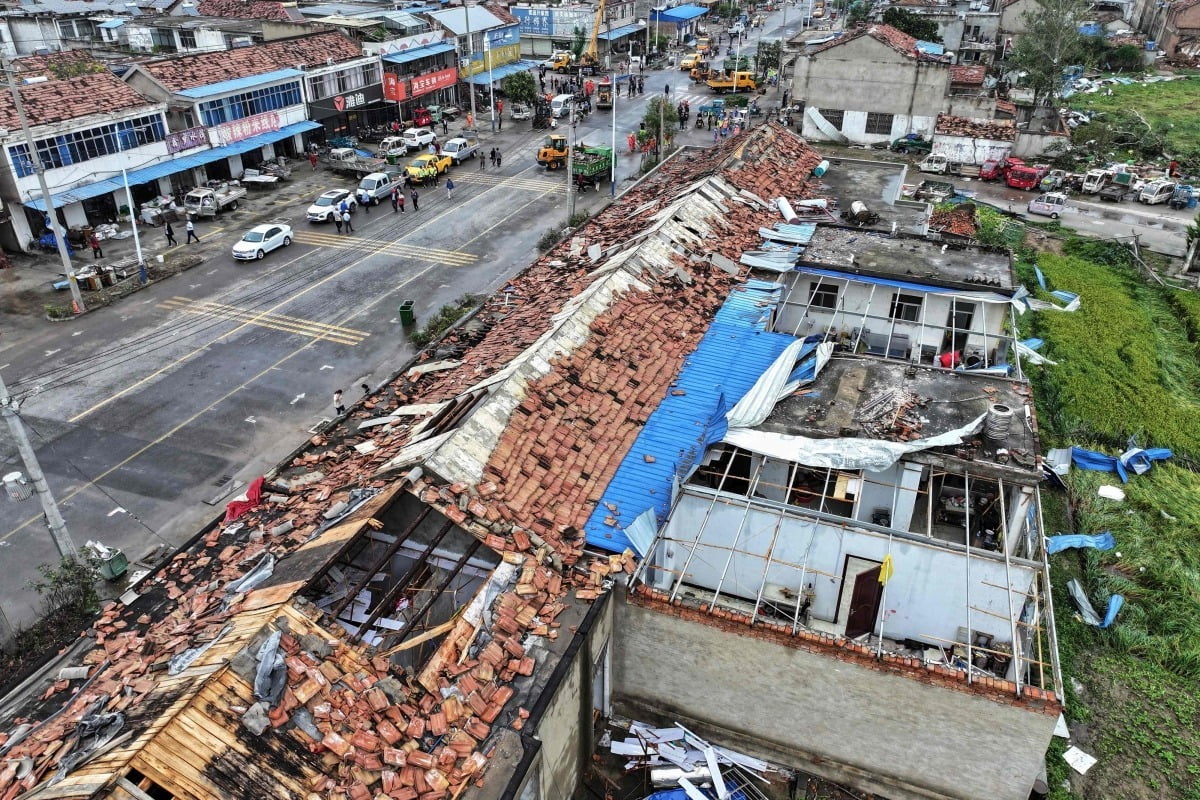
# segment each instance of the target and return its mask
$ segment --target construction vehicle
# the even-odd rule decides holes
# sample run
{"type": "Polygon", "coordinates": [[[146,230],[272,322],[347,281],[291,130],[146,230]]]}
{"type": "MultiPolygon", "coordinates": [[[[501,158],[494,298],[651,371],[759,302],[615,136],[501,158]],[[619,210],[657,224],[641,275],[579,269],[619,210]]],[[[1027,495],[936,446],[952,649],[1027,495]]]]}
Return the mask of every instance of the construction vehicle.
{"type": "Polygon", "coordinates": [[[731,91],[753,91],[757,90],[757,84],[750,72],[739,71],[731,74],[707,80],[706,84],[709,88],[718,93],[723,93],[731,91]]]}
{"type": "Polygon", "coordinates": [[[611,109],[613,106],[613,89],[612,84],[609,78],[605,77],[597,84],[596,101],[596,105],[597,109],[611,109]]]}
{"type": "Polygon", "coordinates": [[[565,134],[554,133],[545,137],[541,146],[537,152],[536,159],[538,164],[551,170],[555,170],[565,165],[567,158],[567,138],[565,134]]]}
{"type": "Polygon", "coordinates": [[[601,70],[600,60],[598,56],[598,35],[604,16],[605,4],[604,0],[599,0],[594,18],[589,41],[581,53],[578,59],[574,59],[571,53],[567,52],[558,54],[552,58],[552,68],[556,73],[574,74],[589,76],[599,74],[601,70]]]}
{"type": "Polygon", "coordinates": [[[711,65],[709,61],[705,60],[697,60],[688,75],[692,82],[702,82],[719,76],[718,72],[711,69],[711,65]]]}
{"type": "Polygon", "coordinates": [[[697,40],[696,47],[696,51],[703,56],[707,56],[710,52],[712,47],[710,37],[702,37],[697,40]]]}
{"type": "Polygon", "coordinates": [[[554,54],[548,61],[548,65],[551,70],[555,72],[568,72],[574,62],[574,55],[567,51],[561,51],[554,54]]]}
{"type": "Polygon", "coordinates": [[[722,70],[727,73],[735,71],[749,71],[751,68],[751,57],[742,55],[744,56],[739,56],[726,58],[722,63],[722,70]]]}
{"type": "Polygon", "coordinates": [[[572,178],[580,192],[585,191],[589,188],[598,186],[606,177],[610,177],[613,163],[613,150],[609,147],[591,147],[581,144],[576,146],[573,157],[572,170],[572,178]]]}

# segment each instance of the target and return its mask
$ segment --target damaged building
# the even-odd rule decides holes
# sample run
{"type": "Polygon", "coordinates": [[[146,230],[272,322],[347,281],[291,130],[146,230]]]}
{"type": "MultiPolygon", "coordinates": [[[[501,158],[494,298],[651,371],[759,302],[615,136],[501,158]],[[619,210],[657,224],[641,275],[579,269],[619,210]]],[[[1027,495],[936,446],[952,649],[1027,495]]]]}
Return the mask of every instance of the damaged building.
{"type": "Polygon", "coordinates": [[[826,197],[827,185],[811,175],[822,157],[783,127],[768,124],[708,150],[683,150],[517,277],[460,326],[304,444],[186,546],[105,610],[91,632],[0,705],[0,798],[404,800],[563,800],[587,778],[606,720],[646,720],[642,734],[686,741],[637,762],[668,765],[673,751],[720,795],[726,777],[762,770],[780,795],[796,769],[891,798],[1026,798],[1060,710],[1061,689],[1040,523],[1037,423],[1012,334],[1023,302],[1006,254],[892,231],[798,218],[789,210],[826,197]]]}

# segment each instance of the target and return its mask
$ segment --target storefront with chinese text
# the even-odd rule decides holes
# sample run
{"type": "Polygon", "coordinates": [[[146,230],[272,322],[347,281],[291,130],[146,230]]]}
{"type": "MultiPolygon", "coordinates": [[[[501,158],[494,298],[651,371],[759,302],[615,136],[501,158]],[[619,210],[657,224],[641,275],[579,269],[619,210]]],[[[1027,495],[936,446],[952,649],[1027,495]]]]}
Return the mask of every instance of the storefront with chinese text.
{"type": "Polygon", "coordinates": [[[322,129],[314,131],[314,137],[319,139],[323,135],[326,139],[343,136],[356,136],[360,128],[388,124],[395,119],[394,106],[385,103],[381,63],[376,55],[308,71],[306,78],[306,99],[309,119],[321,123],[322,129]]]}

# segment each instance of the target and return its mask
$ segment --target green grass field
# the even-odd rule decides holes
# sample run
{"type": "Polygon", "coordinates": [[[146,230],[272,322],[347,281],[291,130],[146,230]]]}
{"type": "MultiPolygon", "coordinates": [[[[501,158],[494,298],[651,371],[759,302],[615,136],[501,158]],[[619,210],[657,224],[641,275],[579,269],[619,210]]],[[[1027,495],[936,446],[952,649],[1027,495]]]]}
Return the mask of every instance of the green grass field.
{"type": "MultiPolygon", "coordinates": [[[[1066,743],[1056,739],[1046,761],[1055,799],[1118,800],[1177,798],[1200,800],[1200,497],[1200,475],[1185,468],[1200,461],[1200,298],[1194,292],[1148,285],[1136,273],[1119,245],[1072,241],[1062,255],[1038,254],[1038,263],[1053,288],[1079,292],[1083,306],[1075,313],[1044,312],[1022,318],[1022,332],[1047,339],[1046,353],[1059,364],[1037,368],[1033,379],[1045,447],[1080,444],[1117,455],[1133,436],[1140,445],[1170,447],[1178,456],[1125,484],[1126,502],[1118,503],[1097,497],[1099,485],[1120,483],[1115,475],[1074,470],[1068,478],[1069,493],[1044,492],[1048,533],[1113,531],[1118,547],[1111,552],[1069,551],[1051,557],[1061,655],[1067,682],[1067,716],[1076,734],[1074,743],[1100,760],[1084,779],[1072,772],[1061,758],[1066,743]],[[1104,632],[1081,623],[1064,588],[1068,578],[1079,577],[1098,608],[1114,593],[1125,595],[1126,604],[1113,628],[1104,632]]],[[[1018,269],[1031,287],[1027,262],[1018,269]]]]}
{"type": "Polygon", "coordinates": [[[1098,111],[1113,115],[1133,117],[1129,110],[1137,110],[1153,126],[1168,125],[1167,141],[1172,153],[1200,151],[1200,78],[1146,84],[1118,85],[1111,86],[1112,96],[1107,96],[1104,91],[1093,94],[1079,94],[1069,98],[1070,107],[1082,111],[1098,111]]]}

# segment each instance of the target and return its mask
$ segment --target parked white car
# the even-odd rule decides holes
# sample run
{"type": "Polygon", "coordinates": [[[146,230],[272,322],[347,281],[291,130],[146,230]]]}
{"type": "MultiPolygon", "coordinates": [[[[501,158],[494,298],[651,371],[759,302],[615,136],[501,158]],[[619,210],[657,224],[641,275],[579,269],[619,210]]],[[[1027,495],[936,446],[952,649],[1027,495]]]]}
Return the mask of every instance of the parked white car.
{"type": "Polygon", "coordinates": [[[402,138],[409,151],[416,149],[422,149],[435,139],[436,135],[430,127],[408,128],[402,134],[402,138]]]}
{"type": "Polygon", "coordinates": [[[350,212],[354,211],[357,205],[353,192],[349,189],[333,189],[325,192],[317,198],[307,211],[307,219],[311,222],[332,222],[333,214],[338,208],[342,200],[348,201],[350,212]]]}
{"type": "Polygon", "coordinates": [[[266,253],[279,248],[289,246],[292,242],[292,229],[289,225],[281,223],[269,223],[256,226],[249,230],[232,248],[232,256],[238,260],[253,260],[262,259],[266,253]]]}

